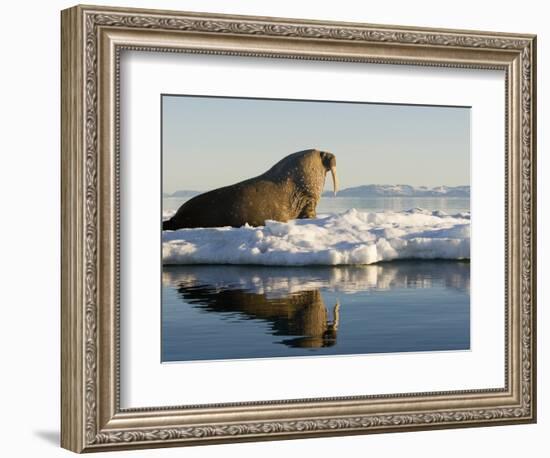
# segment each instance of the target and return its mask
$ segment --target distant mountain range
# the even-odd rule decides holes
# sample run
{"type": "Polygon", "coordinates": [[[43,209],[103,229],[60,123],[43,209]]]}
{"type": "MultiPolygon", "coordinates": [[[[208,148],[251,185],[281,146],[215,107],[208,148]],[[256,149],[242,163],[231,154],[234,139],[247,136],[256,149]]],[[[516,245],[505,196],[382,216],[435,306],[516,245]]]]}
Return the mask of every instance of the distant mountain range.
{"type": "MultiPolygon", "coordinates": [[[[466,198],[470,197],[470,186],[444,186],[432,187],[404,185],[364,185],[340,190],[337,195],[340,197],[462,197],[466,198]]],[[[332,191],[325,191],[322,196],[333,196],[332,191]]]]}
{"type": "MultiPolygon", "coordinates": [[[[361,185],[363,186],[352,187],[343,189],[338,192],[338,197],[461,197],[466,198],[470,197],[470,186],[444,186],[432,187],[404,185],[361,185]]],[[[163,193],[163,197],[186,198],[190,198],[203,192],[198,191],[188,190],[180,190],[171,194],[167,193],[163,193]]],[[[322,196],[333,197],[332,191],[325,191],[322,196]]]]}

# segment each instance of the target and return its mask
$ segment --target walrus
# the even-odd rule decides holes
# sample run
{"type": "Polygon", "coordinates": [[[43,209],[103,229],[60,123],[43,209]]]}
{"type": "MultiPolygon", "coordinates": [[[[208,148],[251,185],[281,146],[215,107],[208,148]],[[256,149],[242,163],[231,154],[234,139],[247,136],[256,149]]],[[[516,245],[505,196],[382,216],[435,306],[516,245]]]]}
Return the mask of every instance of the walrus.
{"type": "Polygon", "coordinates": [[[329,313],[319,289],[307,290],[292,293],[284,297],[271,297],[266,293],[256,293],[240,289],[199,284],[192,280],[186,280],[179,283],[177,290],[183,300],[190,303],[195,307],[200,307],[202,312],[230,313],[238,312],[241,316],[253,319],[269,321],[272,335],[294,336],[279,342],[291,347],[302,348],[314,348],[329,347],[336,344],[340,315],[340,305],[337,301],[332,310],[332,320],[329,319],[329,313]]]}
{"type": "Polygon", "coordinates": [[[240,227],[246,224],[253,226],[264,226],[266,220],[286,222],[292,219],[316,217],[316,207],[324,187],[326,174],[330,171],[332,176],[334,194],[339,189],[336,173],[336,159],[334,154],[316,149],[309,149],[288,155],[264,173],[256,177],[228,186],[212,190],[194,197],[181,205],[174,216],[162,224],[163,230],[176,230],[182,228],[213,227],[231,226],[240,227]]]}

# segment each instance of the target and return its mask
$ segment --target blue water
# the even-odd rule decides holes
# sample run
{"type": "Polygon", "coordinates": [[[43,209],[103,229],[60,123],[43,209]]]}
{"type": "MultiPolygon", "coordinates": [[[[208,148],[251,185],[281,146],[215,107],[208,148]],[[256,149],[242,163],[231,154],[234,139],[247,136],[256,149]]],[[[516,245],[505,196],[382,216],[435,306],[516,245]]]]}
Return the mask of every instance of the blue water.
{"type": "Polygon", "coordinates": [[[430,261],[415,262],[407,261],[365,266],[321,267],[199,266],[165,266],[163,277],[162,338],[162,361],[218,360],[224,359],[357,354],[424,351],[465,350],[470,348],[470,305],[469,289],[470,267],[468,262],[430,261]],[[338,317],[335,321],[335,304],[338,317]]]}

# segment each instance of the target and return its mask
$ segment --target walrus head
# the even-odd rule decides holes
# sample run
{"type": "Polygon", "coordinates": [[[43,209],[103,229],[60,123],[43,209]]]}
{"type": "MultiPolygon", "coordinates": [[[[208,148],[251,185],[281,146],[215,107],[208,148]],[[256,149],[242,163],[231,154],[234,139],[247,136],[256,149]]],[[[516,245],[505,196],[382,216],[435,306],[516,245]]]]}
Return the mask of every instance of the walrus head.
{"type": "Polygon", "coordinates": [[[330,171],[332,178],[334,195],[338,190],[338,181],[336,173],[336,159],[335,155],[327,151],[322,151],[318,149],[309,149],[294,153],[285,157],[276,164],[262,176],[275,181],[282,180],[287,180],[292,191],[288,194],[293,198],[293,206],[299,211],[302,216],[292,215],[287,219],[292,219],[298,217],[314,217],[317,203],[321,196],[325,184],[326,174],[330,171]]]}
{"type": "Polygon", "coordinates": [[[333,317],[332,322],[328,318],[328,311],[325,305],[319,290],[311,292],[314,299],[311,304],[309,304],[294,315],[296,333],[304,335],[297,339],[291,341],[293,346],[304,348],[318,348],[334,346],[337,341],[337,335],[339,323],[339,313],[340,305],[338,301],[334,306],[332,311],[333,317]]]}
{"type": "Polygon", "coordinates": [[[321,160],[324,167],[327,173],[330,171],[331,173],[333,184],[333,192],[335,196],[338,191],[338,180],[336,172],[336,160],[335,155],[329,152],[320,151],[321,160]]]}

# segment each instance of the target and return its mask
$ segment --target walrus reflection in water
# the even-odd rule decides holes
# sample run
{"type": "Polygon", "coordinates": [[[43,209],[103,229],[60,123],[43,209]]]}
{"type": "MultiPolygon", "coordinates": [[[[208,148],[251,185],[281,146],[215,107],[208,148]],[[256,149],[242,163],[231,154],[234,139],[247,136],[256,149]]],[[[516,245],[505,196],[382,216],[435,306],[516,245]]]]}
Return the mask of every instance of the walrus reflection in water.
{"type": "Polygon", "coordinates": [[[291,347],[310,348],[328,347],[335,345],[339,321],[339,303],[335,304],[332,311],[333,319],[329,320],[329,315],[321,294],[318,289],[296,292],[284,297],[271,298],[263,294],[238,289],[224,288],[220,289],[207,285],[191,285],[182,281],[177,288],[178,292],[185,301],[194,305],[200,305],[202,310],[208,312],[237,312],[249,318],[265,320],[270,323],[274,335],[297,336],[296,338],[284,340],[283,343],[291,347]]]}
{"type": "Polygon", "coordinates": [[[240,227],[246,224],[253,226],[263,226],[266,220],[286,222],[293,219],[304,218],[314,218],[316,214],[316,207],[324,187],[326,174],[330,171],[332,176],[334,193],[337,192],[336,160],[333,154],[315,149],[309,149],[291,154],[281,160],[266,172],[256,177],[228,186],[216,189],[196,196],[184,203],[172,218],[163,222],[163,230],[176,230],[182,228],[213,227],[231,226],[240,227]]]}

